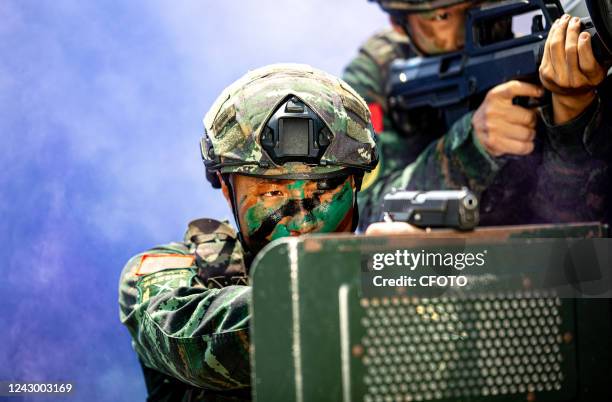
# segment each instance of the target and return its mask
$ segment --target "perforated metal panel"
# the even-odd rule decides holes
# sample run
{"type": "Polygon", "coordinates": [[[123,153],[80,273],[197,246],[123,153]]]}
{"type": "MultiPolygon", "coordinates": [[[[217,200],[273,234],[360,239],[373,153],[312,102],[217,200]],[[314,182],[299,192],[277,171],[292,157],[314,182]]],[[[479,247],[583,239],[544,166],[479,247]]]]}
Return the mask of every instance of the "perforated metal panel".
{"type": "Polygon", "coordinates": [[[360,299],[365,312],[361,320],[365,333],[361,340],[365,374],[363,380],[366,386],[365,402],[435,400],[474,396],[513,395],[544,391],[561,390],[563,379],[569,374],[563,372],[563,347],[568,343],[564,339],[564,332],[570,323],[563,320],[561,299],[523,299],[514,294],[459,301],[446,299],[433,300],[402,297],[360,299]]]}

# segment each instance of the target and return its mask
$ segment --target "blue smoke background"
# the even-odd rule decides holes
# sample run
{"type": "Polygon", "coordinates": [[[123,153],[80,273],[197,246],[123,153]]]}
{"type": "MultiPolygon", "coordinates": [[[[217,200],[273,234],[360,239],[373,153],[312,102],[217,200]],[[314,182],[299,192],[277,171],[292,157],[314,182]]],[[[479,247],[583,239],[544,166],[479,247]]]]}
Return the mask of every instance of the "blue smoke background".
{"type": "MultiPolygon", "coordinates": [[[[202,130],[201,118],[222,89],[250,69],[275,62],[305,62],[338,75],[368,35],[387,24],[384,14],[364,0],[254,1],[106,1],[86,2],[74,0],[48,1],[0,1],[0,298],[0,380],[43,381],[74,381],[76,394],[63,399],[73,401],[132,401],[145,399],[145,386],[128,334],[118,319],[117,286],[122,265],[134,254],[158,244],[181,239],[188,220],[202,216],[222,218],[230,216],[224,200],[205,180],[197,143],[202,130]]],[[[63,400],[55,397],[13,398],[9,400],[63,400]]]]}

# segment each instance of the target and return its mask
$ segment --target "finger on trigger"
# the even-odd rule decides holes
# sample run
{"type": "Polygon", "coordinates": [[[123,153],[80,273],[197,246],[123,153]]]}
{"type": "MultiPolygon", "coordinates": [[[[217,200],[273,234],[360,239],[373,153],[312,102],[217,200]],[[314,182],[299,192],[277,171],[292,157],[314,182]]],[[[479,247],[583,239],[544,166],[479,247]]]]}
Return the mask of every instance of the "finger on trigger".
{"type": "Polygon", "coordinates": [[[542,88],[534,84],[529,83],[516,80],[512,80],[503,85],[505,86],[503,93],[507,99],[513,99],[518,96],[539,97],[543,96],[544,92],[542,88]]]}

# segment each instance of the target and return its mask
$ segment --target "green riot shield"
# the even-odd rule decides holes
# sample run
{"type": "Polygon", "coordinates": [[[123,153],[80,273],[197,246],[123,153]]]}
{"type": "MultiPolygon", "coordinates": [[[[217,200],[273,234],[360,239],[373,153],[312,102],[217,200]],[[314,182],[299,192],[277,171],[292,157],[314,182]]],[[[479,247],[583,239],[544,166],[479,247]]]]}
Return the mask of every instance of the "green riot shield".
{"type": "Polygon", "coordinates": [[[259,402],[318,401],[589,401],[610,399],[612,374],[612,319],[609,299],[561,298],[552,290],[539,290],[548,275],[540,268],[551,263],[556,238],[604,237],[604,227],[593,225],[542,226],[478,229],[470,234],[470,243],[461,244],[462,250],[485,247],[494,256],[495,275],[485,274],[464,296],[420,294],[407,287],[393,287],[368,294],[362,282],[369,274],[363,263],[373,251],[445,249],[456,250],[456,238],[467,236],[448,231],[429,233],[426,238],[336,235],[290,238],[274,243],[258,256],[253,268],[252,354],[254,399],[259,402]],[[535,241],[536,236],[549,238],[535,241]]]}

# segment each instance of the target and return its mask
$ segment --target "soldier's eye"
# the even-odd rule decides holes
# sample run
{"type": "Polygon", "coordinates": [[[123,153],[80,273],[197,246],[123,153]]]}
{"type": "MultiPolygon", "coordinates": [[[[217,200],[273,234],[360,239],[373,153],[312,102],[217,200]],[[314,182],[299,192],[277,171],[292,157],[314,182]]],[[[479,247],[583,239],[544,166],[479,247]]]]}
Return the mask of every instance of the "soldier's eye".
{"type": "Polygon", "coordinates": [[[261,195],[265,196],[270,197],[277,197],[284,196],[284,194],[282,191],[276,190],[273,190],[265,192],[261,195]]]}

